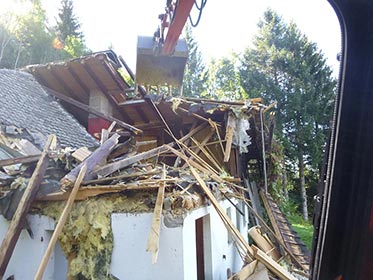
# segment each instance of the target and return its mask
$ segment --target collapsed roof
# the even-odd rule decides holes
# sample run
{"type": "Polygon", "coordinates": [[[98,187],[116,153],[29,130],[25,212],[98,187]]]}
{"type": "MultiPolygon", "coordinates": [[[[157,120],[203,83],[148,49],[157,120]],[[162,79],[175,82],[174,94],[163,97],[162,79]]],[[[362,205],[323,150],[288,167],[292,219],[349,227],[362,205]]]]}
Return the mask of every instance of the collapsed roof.
{"type": "MultiPolygon", "coordinates": [[[[95,54],[65,62],[31,66],[26,68],[44,85],[43,95],[47,93],[58,98],[66,108],[74,114],[83,125],[89,115],[93,113],[112,122],[109,128],[102,130],[101,140],[102,145],[93,152],[86,149],[84,144],[73,154],[65,150],[53,150],[48,152],[56,175],[54,181],[44,182],[44,192],[36,194],[37,199],[45,201],[66,200],[70,195],[69,189],[73,187],[84,165],[88,168],[74,199],[83,201],[107,197],[107,195],[124,197],[130,192],[150,193],[153,197],[163,189],[162,200],[156,199],[155,206],[162,207],[163,197],[171,200],[171,210],[190,211],[205,204],[207,200],[212,201],[231,234],[238,244],[247,262],[258,259],[262,262],[266,262],[267,254],[262,255],[260,250],[244,242],[235,228],[219,208],[218,199],[240,198],[249,207],[255,198],[248,194],[254,190],[248,179],[248,167],[255,169],[260,176],[265,159],[261,151],[264,144],[270,146],[272,140],[265,125],[261,127],[261,114],[265,114],[273,105],[265,106],[260,98],[253,99],[242,102],[226,102],[210,100],[146,95],[145,89],[137,94],[122,77],[118,69],[123,62],[112,51],[95,54]],[[112,116],[101,114],[89,107],[89,97],[90,91],[98,88],[105,94],[114,108],[112,116]],[[260,133],[265,128],[267,133],[260,133]],[[53,188],[57,184],[60,189],[53,188]]],[[[281,234],[271,231],[257,208],[252,207],[252,215],[256,217],[252,222],[259,224],[271,237],[279,252],[283,252],[289,262],[301,269],[308,271],[308,258],[300,260],[292,253],[292,249],[299,240],[289,239],[288,245],[281,234]]],[[[0,179],[4,186],[3,197],[12,192],[8,188],[16,178],[26,178],[23,186],[29,182],[29,175],[24,167],[13,174],[4,174],[13,178],[0,179]]],[[[265,265],[276,275],[284,279],[293,279],[287,271],[270,262],[265,265]]],[[[304,245],[296,252],[303,256],[304,245]]],[[[19,163],[16,156],[10,163],[19,163]]],[[[76,246],[70,236],[67,240],[76,246]]],[[[49,116],[40,115],[45,121],[49,116]]],[[[280,222],[277,218],[272,224],[280,222]]],[[[294,232],[285,232],[289,235],[294,232]]]]}

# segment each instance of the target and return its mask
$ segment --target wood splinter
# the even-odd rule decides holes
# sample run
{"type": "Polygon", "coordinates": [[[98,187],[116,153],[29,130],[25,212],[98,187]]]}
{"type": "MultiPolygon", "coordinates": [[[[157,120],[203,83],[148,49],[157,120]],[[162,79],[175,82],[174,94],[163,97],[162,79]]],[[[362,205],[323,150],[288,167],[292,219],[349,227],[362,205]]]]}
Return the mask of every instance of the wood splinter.
{"type": "Polygon", "coordinates": [[[83,179],[87,170],[87,166],[83,165],[80,171],[76,180],[73,188],[70,194],[66,204],[56,226],[45,253],[35,276],[34,280],[41,280],[53,250],[57,241],[57,239],[61,232],[65,224],[69,214],[73,206],[74,201],[80,186],[83,179]]]}
{"type": "MultiPolygon", "coordinates": [[[[148,251],[152,253],[152,264],[155,264],[157,262],[159,247],[159,243],[160,231],[162,211],[164,198],[165,188],[165,183],[166,182],[162,181],[159,187],[157,196],[156,203],[154,210],[153,218],[150,233],[148,239],[146,251],[148,251]]],[[[164,164],[163,167],[162,179],[163,181],[166,177],[166,168],[164,164]]]]}
{"type": "Polygon", "coordinates": [[[29,209],[35,197],[45,173],[48,163],[48,152],[53,149],[56,144],[56,135],[50,135],[47,140],[46,144],[34,171],[25,190],[21,200],[14,215],[10,224],[7,232],[3,239],[0,249],[0,279],[2,279],[7,267],[19,237],[27,215],[29,209]]]}

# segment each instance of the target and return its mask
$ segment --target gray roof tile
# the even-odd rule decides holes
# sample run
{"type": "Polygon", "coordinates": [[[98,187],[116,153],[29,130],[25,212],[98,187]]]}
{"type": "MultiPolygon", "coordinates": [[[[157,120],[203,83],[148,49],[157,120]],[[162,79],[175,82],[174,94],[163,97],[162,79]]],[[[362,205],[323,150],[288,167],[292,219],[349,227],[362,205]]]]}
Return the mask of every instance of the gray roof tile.
{"type": "Polygon", "coordinates": [[[45,135],[52,134],[56,134],[61,145],[76,148],[83,146],[91,147],[99,145],[98,143],[73,116],[64,109],[53,97],[49,96],[32,75],[22,71],[0,69],[0,122],[6,123],[31,130],[38,131],[45,135]]]}

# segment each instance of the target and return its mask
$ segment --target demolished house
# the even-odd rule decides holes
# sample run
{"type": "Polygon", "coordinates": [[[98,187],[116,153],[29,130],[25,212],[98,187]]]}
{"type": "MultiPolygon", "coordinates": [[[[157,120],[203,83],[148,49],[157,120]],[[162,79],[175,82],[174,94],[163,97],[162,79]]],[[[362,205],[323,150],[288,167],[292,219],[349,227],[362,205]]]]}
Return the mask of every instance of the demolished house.
{"type": "Polygon", "coordinates": [[[272,130],[267,123],[272,105],[265,106],[260,98],[239,102],[231,102],[186,98],[173,98],[149,92],[142,88],[135,92],[131,80],[123,79],[123,71],[134,81],[134,76],[123,60],[111,51],[94,54],[65,62],[30,66],[24,71],[0,70],[0,92],[3,102],[2,107],[9,107],[9,113],[1,113],[0,148],[0,205],[3,215],[0,219],[0,237],[2,241],[0,253],[0,272],[3,279],[43,279],[272,279],[294,279],[308,274],[309,254],[267,191],[267,168],[265,152],[271,146],[272,130]],[[25,121],[20,121],[21,117],[11,117],[12,111],[25,115],[25,121]],[[19,107],[12,107],[15,99],[19,107]]]}

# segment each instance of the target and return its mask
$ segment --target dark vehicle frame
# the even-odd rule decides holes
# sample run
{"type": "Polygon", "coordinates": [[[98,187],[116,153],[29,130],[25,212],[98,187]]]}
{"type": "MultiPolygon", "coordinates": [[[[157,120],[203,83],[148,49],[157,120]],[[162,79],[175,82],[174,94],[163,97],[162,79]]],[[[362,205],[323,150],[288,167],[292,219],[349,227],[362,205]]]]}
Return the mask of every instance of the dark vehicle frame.
{"type": "Polygon", "coordinates": [[[365,0],[329,0],[340,21],[342,36],[342,48],[340,78],[333,126],[328,156],[324,187],[319,193],[318,212],[315,216],[315,229],[311,280],[335,279],[351,280],[362,279],[373,279],[373,210],[372,206],[373,196],[373,1],[365,0]]]}

